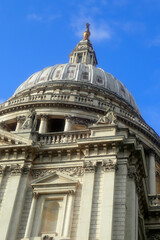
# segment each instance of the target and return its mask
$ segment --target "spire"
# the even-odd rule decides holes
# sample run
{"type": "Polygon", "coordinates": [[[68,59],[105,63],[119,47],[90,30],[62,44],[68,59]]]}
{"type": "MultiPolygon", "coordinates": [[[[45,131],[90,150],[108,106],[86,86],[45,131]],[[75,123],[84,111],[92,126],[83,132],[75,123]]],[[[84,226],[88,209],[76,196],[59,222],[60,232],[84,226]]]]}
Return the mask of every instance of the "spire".
{"type": "Polygon", "coordinates": [[[88,23],[86,23],[86,30],[83,34],[84,37],[83,38],[72,51],[70,55],[69,54],[70,59],[70,63],[77,63],[90,64],[94,66],[96,66],[98,64],[95,52],[91,43],[89,39],[89,38],[91,34],[89,28],[90,24],[88,23]]]}

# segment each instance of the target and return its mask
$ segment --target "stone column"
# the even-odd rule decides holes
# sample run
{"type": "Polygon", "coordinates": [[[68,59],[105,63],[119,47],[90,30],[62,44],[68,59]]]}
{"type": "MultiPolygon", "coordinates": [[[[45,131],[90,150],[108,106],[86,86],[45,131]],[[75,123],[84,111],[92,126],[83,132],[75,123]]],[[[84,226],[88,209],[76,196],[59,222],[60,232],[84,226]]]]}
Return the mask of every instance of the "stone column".
{"type": "Polygon", "coordinates": [[[129,168],[128,177],[129,175],[127,186],[127,213],[126,230],[126,239],[133,240],[138,240],[138,199],[136,189],[136,184],[138,184],[138,178],[137,180],[136,170],[135,166],[130,166],[129,168]]]}
{"type": "Polygon", "coordinates": [[[72,130],[71,129],[72,121],[71,120],[71,116],[66,116],[65,121],[64,133],[65,132],[72,130]]]}
{"type": "Polygon", "coordinates": [[[48,118],[47,120],[47,115],[43,114],[41,114],[41,119],[40,123],[39,132],[40,133],[42,134],[47,132],[47,124],[48,118]]]}
{"type": "Polygon", "coordinates": [[[81,199],[80,211],[78,227],[77,234],[77,240],[83,240],[83,239],[87,240],[89,239],[89,235],[91,216],[92,202],[94,185],[95,171],[95,167],[91,162],[87,162],[85,168],[85,172],[83,180],[82,192],[81,199]]]}
{"type": "Polygon", "coordinates": [[[26,228],[24,238],[29,238],[31,233],[33,222],[35,214],[37,200],[38,198],[38,194],[34,192],[33,195],[32,202],[29,214],[26,228]]]}
{"type": "Polygon", "coordinates": [[[150,152],[149,155],[149,190],[150,194],[154,194],[152,195],[156,194],[156,176],[155,161],[155,154],[152,152],[150,152]]]}
{"type": "Polygon", "coordinates": [[[100,238],[101,240],[112,239],[112,227],[114,200],[114,194],[115,176],[115,170],[116,166],[114,162],[110,160],[108,162],[103,164],[104,175],[103,184],[103,191],[102,206],[101,210],[102,212],[101,216],[100,233],[100,238]]]}
{"type": "Polygon", "coordinates": [[[2,207],[0,217],[0,227],[1,231],[0,235],[1,239],[8,239],[9,235],[9,231],[11,226],[11,222],[13,224],[11,221],[14,212],[14,208],[16,203],[17,192],[18,193],[21,176],[21,167],[17,166],[11,170],[11,174],[9,178],[6,192],[5,196],[5,200],[2,207]]]}
{"type": "Polygon", "coordinates": [[[17,116],[17,121],[16,130],[14,131],[18,132],[20,129],[25,119],[25,117],[23,116],[19,116],[18,118],[17,116]]]}
{"type": "Polygon", "coordinates": [[[73,207],[74,196],[74,192],[70,192],[67,198],[67,207],[65,217],[63,232],[63,237],[70,237],[70,231],[71,223],[71,219],[73,207]]]}

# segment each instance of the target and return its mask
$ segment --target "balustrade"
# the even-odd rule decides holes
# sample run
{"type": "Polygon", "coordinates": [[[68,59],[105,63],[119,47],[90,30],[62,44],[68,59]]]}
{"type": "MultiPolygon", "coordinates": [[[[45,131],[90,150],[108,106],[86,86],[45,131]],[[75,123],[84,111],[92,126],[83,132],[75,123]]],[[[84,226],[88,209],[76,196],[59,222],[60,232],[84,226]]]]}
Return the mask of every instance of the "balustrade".
{"type": "Polygon", "coordinates": [[[46,145],[50,144],[54,144],[69,143],[73,143],[77,141],[77,140],[89,138],[90,136],[90,132],[85,130],[84,131],[64,132],[54,133],[40,134],[39,136],[39,140],[42,144],[46,145]]]}

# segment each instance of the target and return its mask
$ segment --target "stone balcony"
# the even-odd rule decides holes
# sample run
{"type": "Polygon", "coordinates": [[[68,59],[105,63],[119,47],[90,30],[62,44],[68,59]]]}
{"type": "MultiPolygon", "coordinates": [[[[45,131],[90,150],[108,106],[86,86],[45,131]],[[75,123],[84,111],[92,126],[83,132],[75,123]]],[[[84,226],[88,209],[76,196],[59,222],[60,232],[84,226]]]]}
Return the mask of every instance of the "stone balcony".
{"type": "Polygon", "coordinates": [[[43,145],[61,144],[70,143],[74,143],[78,141],[78,140],[85,139],[89,138],[91,133],[90,134],[90,130],[81,130],[79,131],[60,132],[52,133],[39,134],[38,139],[39,142],[43,145]]]}

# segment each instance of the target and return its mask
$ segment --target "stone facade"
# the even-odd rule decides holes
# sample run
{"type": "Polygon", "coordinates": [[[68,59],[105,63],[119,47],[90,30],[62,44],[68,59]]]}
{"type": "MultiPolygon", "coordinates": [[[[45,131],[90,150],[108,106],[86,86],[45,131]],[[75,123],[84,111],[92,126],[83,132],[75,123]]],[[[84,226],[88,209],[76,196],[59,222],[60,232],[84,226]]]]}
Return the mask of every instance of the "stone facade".
{"type": "Polygon", "coordinates": [[[120,88],[121,83],[114,89],[115,79],[108,80],[103,70],[94,70],[97,62],[94,50],[89,40],[89,30],[85,31],[84,38],[72,52],[70,62],[77,67],[75,78],[71,79],[71,75],[63,81],[65,76],[74,72],[66,65],[64,73],[58,65],[33,76],[20,86],[14,96],[0,106],[0,226],[0,240],[111,240],[136,240],[159,239],[160,219],[160,190],[159,186],[160,178],[160,137],[145,122],[142,118],[135,102],[127,90],[120,88]],[[78,81],[84,68],[89,70],[88,75],[91,82],[78,81]],[[94,82],[94,75],[100,74],[102,78],[103,87],[94,82]],[[63,77],[56,81],[49,80],[52,72],[57,78],[61,71],[63,77]],[[79,52],[83,57],[83,64],[76,66],[79,52]],[[108,85],[114,88],[109,90],[108,85]]]}

